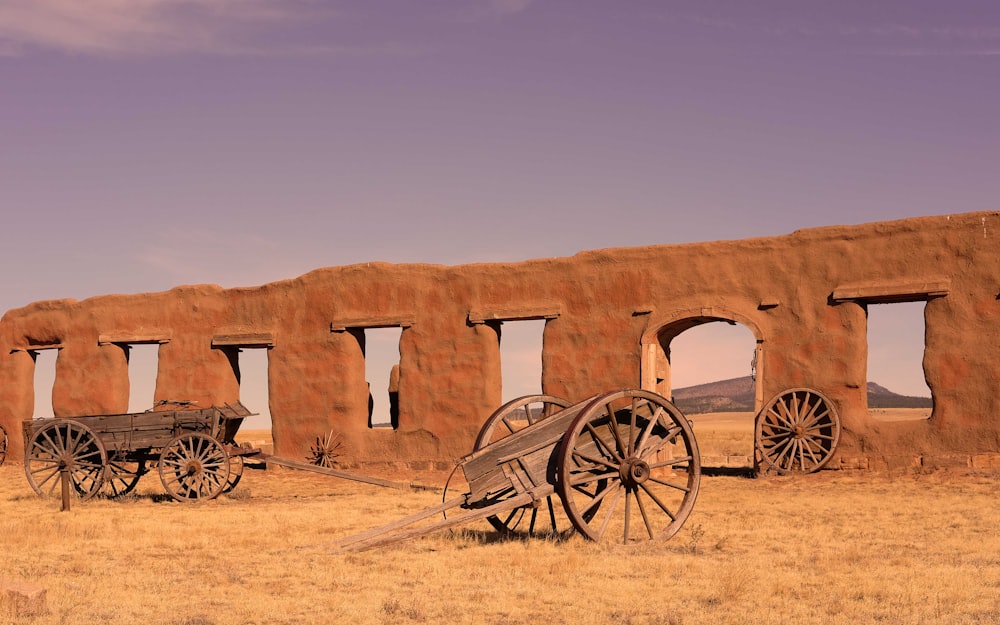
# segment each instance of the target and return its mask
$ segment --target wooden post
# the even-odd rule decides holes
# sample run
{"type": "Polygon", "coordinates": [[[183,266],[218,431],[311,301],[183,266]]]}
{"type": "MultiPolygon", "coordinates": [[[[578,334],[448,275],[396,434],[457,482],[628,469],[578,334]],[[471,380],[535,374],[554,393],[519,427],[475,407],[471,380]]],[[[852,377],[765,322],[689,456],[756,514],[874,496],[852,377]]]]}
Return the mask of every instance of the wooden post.
{"type": "Polygon", "coordinates": [[[60,470],[61,490],[62,500],[61,511],[70,511],[70,480],[68,467],[63,466],[60,470]]]}

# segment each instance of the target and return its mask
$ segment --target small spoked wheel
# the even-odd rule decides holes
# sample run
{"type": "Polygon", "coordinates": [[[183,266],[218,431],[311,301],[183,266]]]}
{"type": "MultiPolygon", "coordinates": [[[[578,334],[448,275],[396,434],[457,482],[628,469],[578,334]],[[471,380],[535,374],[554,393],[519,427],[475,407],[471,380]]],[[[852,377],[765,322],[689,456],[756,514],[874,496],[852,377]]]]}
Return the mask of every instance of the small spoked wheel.
{"type": "Polygon", "coordinates": [[[575,527],[586,538],[597,541],[607,536],[617,536],[625,543],[638,540],[667,539],[677,533],[691,512],[698,493],[701,472],[699,452],[689,421],[670,401],[652,392],[639,390],[622,390],[601,395],[589,403],[572,422],[560,445],[557,487],[567,514],[575,527]]]}
{"type": "MultiPolygon", "coordinates": [[[[475,442],[474,451],[479,450],[541,420],[545,419],[569,406],[569,402],[559,397],[548,395],[528,395],[509,401],[499,408],[485,421],[475,442]]],[[[551,533],[558,534],[557,507],[556,497],[552,494],[531,506],[520,507],[500,515],[486,518],[497,531],[510,534],[524,533],[531,535],[551,533]]],[[[569,527],[564,517],[562,520],[564,528],[569,527]]]]}
{"type": "Polygon", "coordinates": [[[66,471],[72,491],[83,500],[89,499],[99,492],[105,480],[107,456],[103,443],[91,429],[77,421],[60,419],[51,421],[42,426],[29,437],[25,454],[25,472],[30,486],[38,495],[56,497],[61,496],[61,473],[66,471]]]}
{"type": "Polygon", "coordinates": [[[127,458],[124,452],[109,454],[104,491],[105,495],[112,498],[121,497],[130,493],[134,490],[139,480],[147,471],[145,461],[134,461],[127,458]]]}
{"type": "Polygon", "coordinates": [[[8,436],[6,430],[2,424],[0,424],[0,465],[3,465],[5,461],[8,443],[8,436]]]}
{"type": "Polygon", "coordinates": [[[240,481],[244,470],[244,457],[237,455],[229,455],[229,475],[222,492],[227,494],[232,492],[236,488],[240,481]]]}
{"type": "Polygon", "coordinates": [[[811,473],[823,467],[833,455],[838,444],[841,430],[839,415],[833,403],[819,391],[806,388],[795,388],[783,392],[774,397],[758,414],[755,421],[755,446],[766,467],[781,473],[811,473]]]}
{"type": "Polygon", "coordinates": [[[200,433],[187,433],[175,437],[161,452],[159,462],[159,474],[164,488],[171,497],[179,501],[187,502],[216,498],[227,486],[230,473],[230,464],[229,455],[221,444],[210,436],[200,433]]]}

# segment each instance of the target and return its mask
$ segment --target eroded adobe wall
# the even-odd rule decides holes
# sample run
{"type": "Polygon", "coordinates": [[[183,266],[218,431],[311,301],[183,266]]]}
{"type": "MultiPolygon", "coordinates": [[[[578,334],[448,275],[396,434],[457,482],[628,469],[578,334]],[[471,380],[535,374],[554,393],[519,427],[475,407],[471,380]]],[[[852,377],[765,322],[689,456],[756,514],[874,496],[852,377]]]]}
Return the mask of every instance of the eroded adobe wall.
{"type": "MultiPolygon", "coordinates": [[[[126,411],[128,399],[127,363],[123,343],[160,342],[155,399],[186,399],[205,405],[236,400],[240,388],[229,356],[242,343],[268,349],[270,402],[277,454],[302,458],[317,435],[332,429],[344,435],[347,464],[398,463],[445,466],[469,451],[480,424],[500,402],[500,364],[496,319],[544,317],[543,390],[575,401],[607,389],[639,386],[652,361],[643,359],[644,346],[666,327],[680,328],[700,320],[729,319],[749,326],[759,341],[760,398],[791,387],[808,386],[822,390],[839,406],[845,429],[839,453],[840,462],[900,463],[919,455],[940,458],[1000,452],[1000,254],[996,236],[1000,213],[990,212],[808,230],[774,238],[592,251],[566,258],[457,266],[368,264],[320,269],[298,278],[253,288],[183,287],[161,293],[40,302],[7,313],[0,322],[0,421],[13,433],[33,411],[33,350],[59,348],[53,407],[58,416],[126,411]],[[895,424],[873,422],[866,413],[866,302],[927,298],[925,374],[935,399],[934,416],[927,422],[895,424]],[[398,430],[368,429],[368,390],[364,378],[363,327],[401,326],[398,430]]],[[[18,435],[12,437],[12,455],[20,453],[18,435]]]]}

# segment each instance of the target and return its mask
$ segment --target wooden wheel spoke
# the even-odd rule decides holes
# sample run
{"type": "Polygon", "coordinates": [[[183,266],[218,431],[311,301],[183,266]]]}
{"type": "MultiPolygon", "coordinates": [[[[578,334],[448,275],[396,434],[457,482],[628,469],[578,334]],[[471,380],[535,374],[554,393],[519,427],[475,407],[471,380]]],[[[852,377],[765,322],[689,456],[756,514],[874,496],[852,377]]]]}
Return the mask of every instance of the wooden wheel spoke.
{"type": "MultiPolygon", "coordinates": [[[[586,492],[582,493],[591,498],[590,500],[581,512],[583,516],[587,516],[599,506],[608,495],[615,491],[615,489],[609,488],[604,488],[592,495],[586,492]]],[[[616,489],[621,487],[619,482],[615,482],[614,485],[616,489]]]]}
{"type": "Polygon", "coordinates": [[[570,478],[570,486],[580,486],[602,480],[610,479],[611,477],[618,476],[618,470],[597,474],[593,473],[577,474],[570,478]]]}
{"type": "Polygon", "coordinates": [[[46,468],[33,471],[33,473],[38,473],[46,471],[48,472],[44,478],[36,483],[37,487],[41,487],[45,485],[51,479],[59,474],[59,469],[49,469],[47,466],[46,468]]]}
{"type": "Polygon", "coordinates": [[[647,445],[635,453],[638,457],[645,460],[667,446],[675,443],[678,435],[682,433],[682,428],[674,423],[673,427],[667,429],[666,435],[660,439],[658,443],[653,445],[647,445]]]}
{"type": "MultiPolygon", "coordinates": [[[[602,466],[612,470],[617,471],[621,463],[614,463],[603,458],[596,458],[577,450],[574,450],[573,455],[573,460],[582,460],[591,463],[595,467],[602,466]]],[[[578,469],[589,470],[588,468],[578,464],[578,469]]]]}
{"type": "Polygon", "coordinates": [[[500,422],[507,428],[509,433],[513,433],[517,431],[508,419],[508,416],[503,416],[500,422]]]}
{"type": "Polygon", "coordinates": [[[611,503],[609,508],[604,516],[604,520],[597,531],[597,539],[600,540],[606,531],[617,507],[621,499],[622,494],[626,489],[619,483],[615,483],[615,495],[611,503]]]}
{"type": "Polygon", "coordinates": [[[624,519],[623,543],[627,544],[630,532],[631,510],[631,503],[632,499],[630,496],[632,490],[626,487],[625,492],[624,519]]]}
{"type": "Polygon", "coordinates": [[[606,404],[606,409],[609,419],[607,425],[612,434],[615,442],[619,457],[626,457],[629,452],[625,446],[618,428],[617,416],[612,404],[606,404]]]}
{"type": "Polygon", "coordinates": [[[662,406],[658,406],[656,410],[651,417],[643,429],[637,442],[635,448],[637,451],[643,449],[649,437],[654,426],[658,423],[664,412],[664,408],[662,406]]]}
{"type": "Polygon", "coordinates": [[[807,419],[802,422],[802,427],[805,431],[816,427],[822,427],[826,424],[829,424],[828,416],[829,418],[829,411],[824,409],[821,413],[815,414],[811,414],[807,419]]]}
{"type": "Polygon", "coordinates": [[[653,539],[655,534],[647,512],[640,496],[640,490],[635,490],[634,495],[641,515],[648,534],[649,539],[653,539]]]}
{"type": "MultiPolygon", "coordinates": [[[[662,502],[650,488],[644,484],[640,484],[639,486],[660,509],[670,518],[670,522],[672,523],[678,519],[674,515],[674,514],[666,504],[662,502]]],[[[670,483],[668,486],[672,486],[670,483]]]]}
{"type": "Polygon", "coordinates": [[[637,414],[637,398],[633,397],[632,400],[630,414],[630,424],[629,429],[628,444],[626,452],[626,455],[633,454],[635,451],[634,443],[636,442],[635,436],[635,432],[637,425],[636,420],[637,414]]]}
{"type": "Polygon", "coordinates": [[[591,424],[587,422],[585,428],[592,438],[592,440],[598,448],[602,449],[620,465],[622,461],[621,457],[617,455],[613,449],[601,438],[591,424]]]}
{"type": "Polygon", "coordinates": [[[766,441],[783,440],[790,438],[792,432],[788,431],[780,434],[764,435],[759,438],[766,441]]]}
{"type": "Polygon", "coordinates": [[[655,477],[650,477],[649,481],[659,484],[666,487],[680,491],[680,492],[689,493],[691,489],[686,485],[679,485],[665,480],[661,478],[655,477]]]}

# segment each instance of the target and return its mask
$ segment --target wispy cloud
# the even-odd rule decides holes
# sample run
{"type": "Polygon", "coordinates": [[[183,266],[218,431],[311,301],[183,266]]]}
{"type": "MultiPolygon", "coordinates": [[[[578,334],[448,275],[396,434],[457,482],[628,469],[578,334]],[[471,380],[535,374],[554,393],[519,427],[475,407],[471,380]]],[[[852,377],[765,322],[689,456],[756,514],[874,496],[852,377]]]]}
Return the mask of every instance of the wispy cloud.
{"type": "Polygon", "coordinates": [[[337,12],[308,0],[0,0],[0,56],[22,55],[36,49],[52,49],[74,54],[114,57],[131,56],[154,56],[191,53],[237,56],[286,56],[408,54],[414,52],[397,44],[362,46],[329,45],[325,42],[307,43],[277,43],[267,37],[272,31],[337,18],[337,12]]]}

